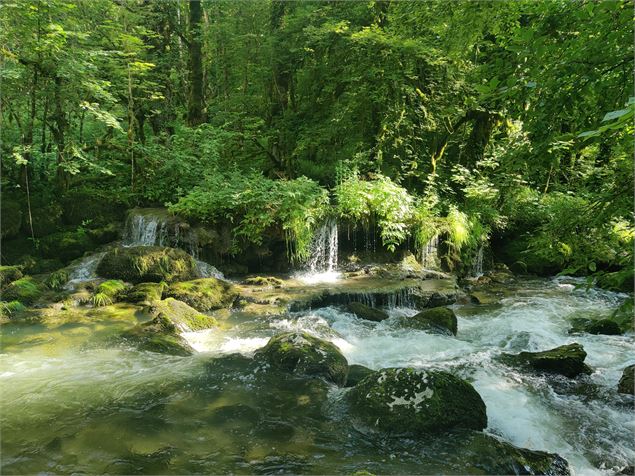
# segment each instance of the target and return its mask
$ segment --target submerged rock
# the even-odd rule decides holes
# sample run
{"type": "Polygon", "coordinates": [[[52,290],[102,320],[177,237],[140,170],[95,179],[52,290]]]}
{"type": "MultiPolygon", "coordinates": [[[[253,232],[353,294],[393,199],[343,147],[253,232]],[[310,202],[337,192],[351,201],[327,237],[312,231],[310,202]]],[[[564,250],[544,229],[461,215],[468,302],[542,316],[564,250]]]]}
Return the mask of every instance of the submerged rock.
{"type": "Polygon", "coordinates": [[[214,278],[202,278],[193,280],[176,283],[169,286],[165,292],[165,296],[175,298],[184,302],[196,309],[203,312],[230,307],[234,302],[238,296],[238,292],[231,283],[214,278]]]}
{"type": "Polygon", "coordinates": [[[635,395],[635,365],[630,365],[624,369],[623,374],[618,384],[618,392],[628,394],[635,395]]]}
{"type": "Polygon", "coordinates": [[[389,318],[389,315],[385,311],[378,309],[373,308],[359,302],[350,302],[347,307],[349,312],[355,314],[357,318],[378,322],[382,321],[389,318]]]}
{"type": "Polygon", "coordinates": [[[622,333],[619,325],[615,322],[609,319],[600,319],[592,322],[585,326],[584,330],[588,333],[592,334],[613,335],[619,335],[622,333]]]}
{"type": "Polygon", "coordinates": [[[193,258],[184,251],[179,249],[151,246],[137,246],[139,247],[117,248],[107,252],[97,266],[97,274],[102,277],[120,279],[134,283],[187,280],[195,277],[196,264],[193,258]]]}
{"type": "Polygon", "coordinates": [[[456,335],[457,331],[457,319],[455,313],[451,309],[444,307],[434,307],[436,308],[427,309],[411,317],[405,317],[400,320],[401,325],[411,328],[447,334],[456,335]]]}
{"type": "Polygon", "coordinates": [[[346,387],[352,387],[356,385],[364,378],[374,372],[373,370],[361,365],[354,364],[349,366],[349,370],[348,375],[346,382],[346,387]]]}
{"type": "Polygon", "coordinates": [[[541,352],[522,352],[518,354],[501,354],[501,360],[507,364],[528,367],[538,371],[559,374],[572,378],[582,374],[590,374],[592,371],[590,367],[584,363],[587,354],[579,343],[573,343],[541,352]]]}
{"type": "Polygon", "coordinates": [[[327,342],[303,332],[291,332],[277,335],[271,338],[265,347],[256,351],[255,356],[264,360],[272,366],[291,373],[322,377],[341,386],[345,384],[348,372],[348,364],[345,358],[334,344],[327,342]]]}
{"type": "Polygon", "coordinates": [[[200,330],[216,326],[217,324],[216,320],[212,317],[201,313],[187,304],[173,298],[168,298],[164,300],[155,301],[150,305],[148,310],[150,314],[155,317],[159,317],[163,316],[169,320],[179,331],[193,331],[200,330]]]}
{"type": "Polygon", "coordinates": [[[454,451],[468,459],[470,465],[487,474],[534,475],[566,476],[571,474],[568,462],[557,454],[517,447],[496,437],[480,432],[465,432],[451,436],[457,443],[454,451]]]}
{"type": "Polygon", "coordinates": [[[174,323],[164,314],[160,314],[151,321],[139,325],[122,333],[122,337],[124,340],[134,344],[141,350],[159,353],[182,356],[187,356],[193,354],[194,350],[183,337],[179,335],[178,330],[174,323]]]}
{"type": "Polygon", "coordinates": [[[388,368],[370,374],[349,391],[348,397],[354,413],[358,415],[368,424],[392,433],[409,433],[418,434],[441,431],[456,428],[481,430],[487,426],[486,407],[481,397],[469,383],[447,372],[418,370],[411,368],[388,368]]]}

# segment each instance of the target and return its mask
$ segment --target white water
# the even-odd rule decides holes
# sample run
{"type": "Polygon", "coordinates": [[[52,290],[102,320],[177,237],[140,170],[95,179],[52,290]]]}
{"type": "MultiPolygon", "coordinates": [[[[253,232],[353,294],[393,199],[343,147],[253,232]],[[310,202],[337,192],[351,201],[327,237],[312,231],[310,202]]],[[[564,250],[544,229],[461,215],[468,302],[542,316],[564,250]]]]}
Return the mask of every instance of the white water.
{"type": "Polygon", "coordinates": [[[485,245],[481,244],[478,249],[475,261],[474,260],[473,271],[473,275],[474,277],[478,277],[483,276],[483,264],[484,246],[485,245]]]}
{"type": "Polygon", "coordinates": [[[432,367],[449,370],[471,381],[486,403],[489,423],[488,430],[519,446],[558,453],[567,459],[577,474],[612,474],[611,468],[622,468],[635,460],[635,450],[632,444],[635,430],[635,417],[629,397],[618,395],[615,389],[623,368],[635,362],[635,340],[633,335],[621,336],[568,335],[570,317],[589,315],[608,315],[619,303],[623,296],[596,290],[574,290],[570,284],[555,280],[524,282],[515,290],[515,294],[502,300],[501,306],[454,305],[458,318],[458,333],[456,337],[428,334],[422,331],[401,329],[396,324],[397,317],[411,315],[417,311],[402,308],[390,309],[391,319],[378,323],[356,319],[353,315],[329,307],[273,320],[257,328],[238,325],[225,333],[210,331],[189,334],[188,339],[197,350],[215,353],[240,352],[249,355],[277,332],[301,330],[331,341],[338,346],[351,364],[360,364],[374,369],[396,366],[432,367]],[[580,342],[588,353],[587,362],[595,372],[577,387],[555,377],[547,378],[512,369],[494,360],[499,353],[543,350],[571,342],[580,342]]]}
{"type": "Polygon", "coordinates": [[[68,290],[72,290],[76,284],[94,279],[96,278],[96,270],[99,262],[105,253],[102,252],[87,256],[79,260],[75,263],[69,266],[70,273],[69,274],[69,279],[64,288],[68,290]]]}
{"type": "Polygon", "coordinates": [[[424,269],[438,269],[439,267],[438,249],[439,245],[439,235],[436,235],[428,241],[426,245],[421,251],[421,263],[424,269]]]}
{"type": "Polygon", "coordinates": [[[340,274],[337,270],[338,262],[338,227],[336,219],[329,219],[315,232],[310,249],[310,255],[306,265],[306,270],[296,276],[301,280],[307,284],[311,284],[327,282],[333,282],[339,280],[340,274]]]}

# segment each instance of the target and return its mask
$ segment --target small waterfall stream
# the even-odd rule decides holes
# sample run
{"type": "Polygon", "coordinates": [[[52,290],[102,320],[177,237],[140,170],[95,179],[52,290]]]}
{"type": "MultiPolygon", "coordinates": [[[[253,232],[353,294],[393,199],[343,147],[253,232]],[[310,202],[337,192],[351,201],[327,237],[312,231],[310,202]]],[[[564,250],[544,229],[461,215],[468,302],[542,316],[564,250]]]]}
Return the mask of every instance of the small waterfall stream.
{"type": "Polygon", "coordinates": [[[306,265],[306,271],[298,275],[299,279],[309,283],[336,281],[339,276],[337,271],[338,261],[338,225],[336,219],[328,219],[321,225],[315,233],[310,248],[310,255],[306,265]]]}
{"type": "Polygon", "coordinates": [[[483,264],[484,246],[485,245],[481,244],[478,249],[473,265],[473,277],[477,278],[483,275],[483,264]]]}
{"type": "Polygon", "coordinates": [[[439,269],[439,264],[438,251],[440,239],[438,233],[432,237],[422,249],[421,252],[421,263],[424,269],[439,269]]]}

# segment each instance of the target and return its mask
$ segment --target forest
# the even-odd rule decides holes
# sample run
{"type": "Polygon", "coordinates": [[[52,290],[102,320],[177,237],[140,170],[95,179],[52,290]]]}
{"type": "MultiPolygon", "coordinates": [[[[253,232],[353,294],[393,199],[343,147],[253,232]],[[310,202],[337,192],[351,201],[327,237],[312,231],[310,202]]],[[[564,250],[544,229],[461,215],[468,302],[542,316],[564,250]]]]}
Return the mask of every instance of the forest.
{"type": "Polygon", "coordinates": [[[632,447],[635,337],[633,326],[634,245],[634,7],[629,0],[402,0],[3,0],[0,4],[0,315],[2,400],[1,473],[184,474],[631,474],[635,465],[632,447]]]}

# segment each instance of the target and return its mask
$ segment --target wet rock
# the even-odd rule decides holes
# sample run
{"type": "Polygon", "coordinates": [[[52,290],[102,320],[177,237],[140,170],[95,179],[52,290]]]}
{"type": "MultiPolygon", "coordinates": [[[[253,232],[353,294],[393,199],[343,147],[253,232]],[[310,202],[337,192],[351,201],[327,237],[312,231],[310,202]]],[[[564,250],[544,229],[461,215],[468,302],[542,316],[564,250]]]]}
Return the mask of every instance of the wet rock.
{"type": "Polygon", "coordinates": [[[148,311],[153,317],[158,317],[163,316],[169,320],[179,331],[195,331],[213,327],[217,325],[216,320],[212,317],[201,313],[187,304],[174,298],[169,298],[159,301],[155,301],[149,306],[148,311]]]}
{"type": "Polygon", "coordinates": [[[128,286],[122,280],[107,280],[107,281],[100,283],[97,287],[92,297],[92,303],[97,307],[106,306],[112,304],[117,301],[118,297],[124,293],[128,286]]]}
{"type": "Polygon", "coordinates": [[[584,363],[587,354],[579,343],[573,343],[541,352],[522,352],[518,354],[502,354],[501,359],[504,363],[524,367],[543,372],[559,374],[572,378],[582,374],[590,374],[592,371],[590,367],[584,363]]]}
{"type": "Polygon", "coordinates": [[[97,275],[107,278],[121,279],[132,283],[151,282],[159,282],[163,281],[170,282],[190,279],[195,276],[196,264],[192,257],[182,250],[171,248],[152,246],[137,246],[139,247],[118,248],[108,251],[101,260],[97,268],[97,275]]]}
{"type": "Polygon", "coordinates": [[[254,277],[250,277],[246,279],[241,283],[247,285],[256,286],[271,287],[278,288],[282,286],[284,282],[280,279],[275,277],[268,277],[256,276],[254,277]]]}
{"type": "Polygon", "coordinates": [[[480,291],[474,291],[469,294],[470,300],[472,303],[484,305],[496,304],[498,302],[498,298],[494,295],[486,292],[480,291]]]}
{"type": "Polygon", "coordinates": [[[411,368],[391,368],[381,370],[367,376],[351,389],[348,396],[353,412],[359,416],[368,424],[389,432],[399,434],[403,433],[420,434],[457,428],[481,430],[487,426],[486,407],[481,397],[469,383],[447,372],[418,370],[411,368]]]}
{"type": "Polygon", "coordinates": [[[126,341],[133,344],[141,350],[180,356],[188,356],[194,353],[194,351],[185,339],[179,335],[178,329],[172,321],[164,314],[160,314],[151,321],[144,323],[122,333],[122,338],[126,341]]]}
{"type": "Polygon", "coordinates": [[[124,300],[128,302],[143,304],[151,304],[152,302],[161,300],[163,292],[166,287],[166,283],[155,283],[152,282],[148,283],[140,283],[134,286],[125,293],[124,300]]]}
{"type": "Polygon", "coordinates": [[[619,325],[615,322],[609,319],[600,319],[592,322],[585,326],[584,330],[589,334],[616,335],[621,335],[621,330],[619,325]]]}
{"type": "Polygon", "coordinates": [[[370,307],[364,304],[357,302],[350,302],[347,307],[349,312],[355,314],[357,318],[378,322],[382,321],[389,318],[389,315],[384,311],[370,307]]]}
{"type": "Polygon", "coordinates": [[[438,333],[456,335],[457,331],[457,319],[455,314],[451,309],[444,307],[434,307],[436,308],[427,309],[411,317],[405,317],[400,320],[400,324],[406,327],[438,333]]]}
{"type": "Polygon", "coordinates": [[[364,378],[374,372],[373,370],[361,365],[354,364],[349,366],[349,371],[345,387],[352,387],[356,385],[364,378]]]}
{"type": "Polygon", "coordinates": [[[457,442],[455,450],[458,454],[464,455],[470,461],[470,465],[487,474],[539,475],[566,476],[571,474],[568,462],[557,454],[517,447],[496,437],[480,432],[471,432],[453,435],[453,439],[457,442]]]}
{"type": "Polygon", "coordinates": [[[618,384],[618,392],[621,393],[635,395],[635,365],[630,365],[624,369],[623,374],[618,384]]]}
{"type": "Polygon", "coordinates": [[[336,346],[304,332],[291,332],[277,335],[271,338],[266,346],[256,352],[255,357],[263,360],[275,367],[288,372],[310,376],[318,376],[339,385],[344,385],[348,372],[348,364],[345,358],[336,346]]]}
{"type": "Polygon", "coordinates": [[[165,291],[165,296],[175,298],[184,302],[196,309],[203,312],[230,307],[238,297],[238,293],[231,283],[214,278],[203,278],[195,280],[181,282],[170,285],[165,291]]]}
{"type": "Polygon", "coordinates": [[[1,288],[23,277],[22,268],[21,266],[0,266],[0,288],[1,288]]]}

